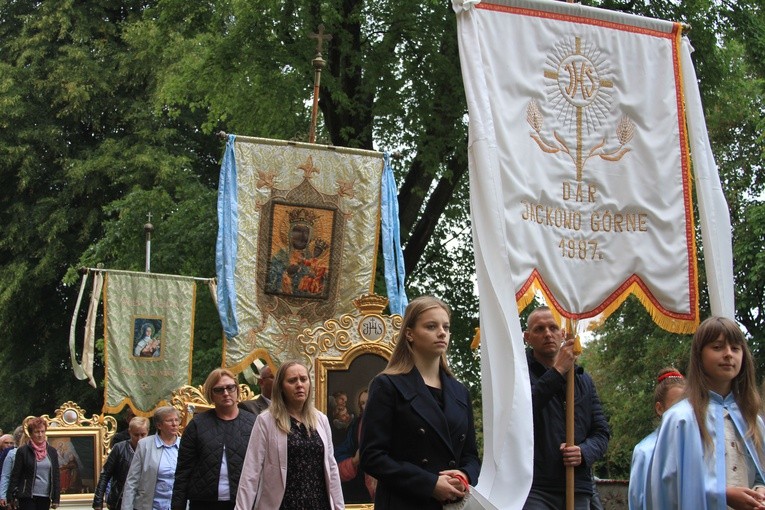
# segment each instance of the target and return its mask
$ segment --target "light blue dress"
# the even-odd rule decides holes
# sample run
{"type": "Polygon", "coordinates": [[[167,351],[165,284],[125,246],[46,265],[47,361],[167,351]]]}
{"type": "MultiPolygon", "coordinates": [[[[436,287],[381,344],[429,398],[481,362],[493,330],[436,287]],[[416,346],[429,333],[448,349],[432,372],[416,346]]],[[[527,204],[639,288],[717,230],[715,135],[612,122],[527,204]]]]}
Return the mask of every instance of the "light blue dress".
{"type": "MultiPolygon", "coordinates": [[[[706,425],[714,444],[705,454],[700,433],[691,404],[686,400],[679,402],[664,414],[658,433],[654,454],[649,469],[649,475],[646,492],[646,508],[650,510],[726,510],[726,474],[724,418],[726,409],[738,433],[745,443],[747,455],[755,468],[755,481],[760,484],[763,479],[763,469],[751,438],[746,437],[746,424],[732,394],[724,397],[710,391],[710,399],[706,415],[706,425]]],[[[762,420],[757,418],[761,433],[765,429],[762,420]]]]}
{"type": "Polygon", "coordinates": [[[634,448],[631,462],[628,495],[628,504],[629,510],[644,510],[646,507],[645,499],[646,501],[646,482],[649,472],[650,464],[654,451],[658,435],[658,427],[639,442],[634,448]]]}

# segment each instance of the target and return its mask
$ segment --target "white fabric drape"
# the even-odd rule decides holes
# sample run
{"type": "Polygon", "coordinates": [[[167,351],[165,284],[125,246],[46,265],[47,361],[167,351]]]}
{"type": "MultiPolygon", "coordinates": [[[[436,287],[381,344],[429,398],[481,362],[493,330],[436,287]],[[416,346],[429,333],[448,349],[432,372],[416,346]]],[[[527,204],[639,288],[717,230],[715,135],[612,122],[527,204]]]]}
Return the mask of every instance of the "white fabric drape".
{"type": "Polygon", "coordinates": [[[709,141],[695,72],[691,58],[692,48],[687,38],[683,38],[682,53],[683,82],[691,151],[696,187],[703,247],[705,252],[705,265],[711,310],[713,315],[723,316],[733,319],[735,315],[735,294],[733,284],[732,231],[728,206],[723,193],[717,168],[709,141]]]}
{"type": "Polygon", "coordinates": [[[515,301],[514,285],[507,267],[509,242],[504,224],[503,186],[492,129],[492,119],[487,97],[482,93],[486,88],[481,61],[472,56],[481,49],[480,28],[473,9],[458,15],[460,55],[465,77],[465,86],[470,116],[469,174],[470,178],[470,199],[481,317],[481,370],[483,399],[484,451],[482,469],[475,491],[481,495],[485,508],[521,508],[531,485],[532,474],[533,444],[530,386],[524,351],[523,339],[515,301]]]}
{"type": "Polygon", "coordinates": [[[99,272],[95,272],[93,280],[93,286],[86,321],[81,364],[77,362],[75,345],[77,317],[79,313],[80,304],[85,290],[88,278],[88,272],[83,277],[77,301],[70,328],[69,344],[70,348],[70,356],[75,377],[80,380],[87,379],[90,385],[95,388],[96,384],[93,375],[95,332],[96,316],[103,286],[103,275],[99,272]]]}

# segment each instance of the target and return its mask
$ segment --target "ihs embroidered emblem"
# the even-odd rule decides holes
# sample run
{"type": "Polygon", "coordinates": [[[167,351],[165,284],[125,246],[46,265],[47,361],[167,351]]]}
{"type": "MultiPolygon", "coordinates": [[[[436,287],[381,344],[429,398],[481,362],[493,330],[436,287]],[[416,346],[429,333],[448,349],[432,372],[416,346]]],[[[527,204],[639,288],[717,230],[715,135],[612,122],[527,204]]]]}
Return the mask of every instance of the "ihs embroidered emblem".
{"type": "Polygon", "coordinates": [[[545,153],[566,153],[576,165],[576,181],[582,183],[584,166],[589,159],[596,157],[609,161],[619,161],[630,149],[627,145],[635,133],[635,123],[625,115],[620,118],[615,129],[615,137],[618,145],[607,147],[607,135],[589,148],[585,148],[584,131],[589,134],[597,131],[607,119],[612,101],[611,92],[614,83],[606,77],[608,69],[605,59],[599,50],[589,45],[584,45],[579,36],[572,41],[565,41],[558,44],[547,60],[544,74],[547,84],[547,95],[553,109],[558,112],[557,118],[575,135],[575,149],[571,148],[572,142],[564,135],[553,129],[551,138],[543,132],[544,119],[538,103],[533,99],[528,103],[526,119],[534,131],[530,136],[545,153]]]}

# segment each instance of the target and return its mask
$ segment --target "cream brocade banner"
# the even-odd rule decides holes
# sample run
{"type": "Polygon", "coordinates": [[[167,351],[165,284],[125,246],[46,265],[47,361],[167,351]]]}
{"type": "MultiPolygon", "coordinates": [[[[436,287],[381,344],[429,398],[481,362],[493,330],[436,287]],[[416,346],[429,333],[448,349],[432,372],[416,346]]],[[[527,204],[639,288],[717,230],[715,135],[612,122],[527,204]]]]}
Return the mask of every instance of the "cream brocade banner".
{"type": "Polygon", "coordinates": [[[105,273],[103,294],[105,321],[105,392],[103,413],[118,413],[127,403],[139,416],[150,416],[155,408],[168,403],[173,390],[191,383],[191,355],[193,347],[194,320],[196,296],[196,283],[193,278],[145,273],[110,271],[105,273]]]}
{"type": "Polygon", "coordinates": [[[296,337],[306,328],[314,328],[327,320],[354,311],[353,299],[373,289],[378,246],[383,158],[381,153],[261,139],[237,137],[234,145],[238,226],[234,275],[235,300],[238,334],[224,342],[224,365],[237,372],[246,368],[257,357],[277,363],[306,356],[296,337]]]}
{"type": "Polygon", "coordinates": [[[470,109],[471,127],[495,142],[505,209],[504,218],[512,276],[520,310],[540,291],[561,314],[578,320],[614,311],[630,293],[638,297],[659,325],[673,332],[692,332],[698,323],[698,285],[690,167],[680,63],[681,25],[631,16],[604,18],[588,17],[590,11],[556,7],[556,2],[502,1],[477,3],[473,12],[481,36],[471,51],[486,66],[480,76],[465,76],[485,97],[489,109],[479,115],[473,103],[470,109]]]}

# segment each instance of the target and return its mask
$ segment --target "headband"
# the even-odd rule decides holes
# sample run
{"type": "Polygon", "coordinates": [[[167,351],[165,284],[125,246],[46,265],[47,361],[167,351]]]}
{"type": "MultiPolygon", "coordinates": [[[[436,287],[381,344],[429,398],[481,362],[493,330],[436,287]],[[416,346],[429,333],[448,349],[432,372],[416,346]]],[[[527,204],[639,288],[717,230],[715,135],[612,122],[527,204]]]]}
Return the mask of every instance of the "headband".
{"type": "Polygon", "coordinates": [[[672,371],[663,374],[658,377],[657,382],[660,383],[664,380],[668,378],[673,378],[684,379],[683,375],[676,371],[672,371]]]}

